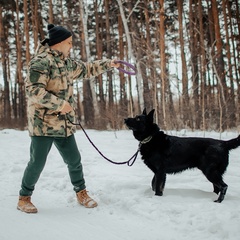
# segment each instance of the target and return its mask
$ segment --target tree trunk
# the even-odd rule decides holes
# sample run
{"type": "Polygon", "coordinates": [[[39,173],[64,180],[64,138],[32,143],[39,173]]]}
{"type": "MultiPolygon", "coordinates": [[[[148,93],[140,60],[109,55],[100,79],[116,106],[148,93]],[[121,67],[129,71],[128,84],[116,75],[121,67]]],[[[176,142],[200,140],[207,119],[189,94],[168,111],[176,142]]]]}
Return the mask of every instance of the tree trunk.
{"type": "Polygon", "coordinates": [[[226,4],[226,0],[223,0],[222,3],[223,12],[224,20],[224,24],[226,36],[225,39],[226,55],[227,61],[224,62],[227,63],[227,66],[230,83],[230,91],[228,97],[228,106],[229,118],[228,127],[231,128],[235,126],[236,117],[235,112],[236,114],[235,101],[234,87],[233,70],[233,66],[231,62],[230,42],[229,33],[229,29],[228,16],[226,4]]]}
{"type": "Polygon", "coordinates": [[[16,2],[16,17],[17,15],[15,32],[16,34],[16,38],[17,56],[16,83],[18,86],[18,92],[15,97],[17,100],[17,97],[19,101],[16,101],[17,106],[16,104],[17,119],[19,119],[19,127],[23,130],[26,123],[26,114],[25,95],[25,91],[23,78],[22,73],[22,40],[21,38],[22,36],[20,28],[19,9],[19,4],[18,0],[16,2]]]}
{"type": "MultiPolygon", "coordinates": [[[[136,62],[136,59],[133,53],[132,42],[130,36],[129,28],[128,27],[127,20],[124,13],[122,2],[121,0],[117,0],[119,7],[122,20],[124,28],[127,41],[128,53],[128,57],[129,61],[130,59],[134,62],[136,62]]],[[[138,93],[139,103],[140,110],[141,109],[145,108],[144,107],[143,90],[141,69],[140,68],[140,63],[138,62],[136,63],[137,67],[137,77],[136,75],[138,93]]]]}
{"type": "Polygon", "coordinates": [[[29,26],[28,9],[28,5],[27,0],[24,0],[24,17],[25,15],[24,20],[24,31],[26,50],[26,66],[27,66],[30,60],[30,49],[29,32],[29,26]]]}
{"type": "MultiPolygon", "coordinates": [[[[200,71],[199,66],[199,62],[201,62],[200,58],[201,54],[201,50],[199,47],[199,38],[201,33],[199,33],[199,21],[201,21],[198,17],[198,9],[196,5],[196,2],[192,3],[192,0],[190,0],[189,4],[190,34],[190,44],[191,60],[192,72],[193,94],[193,105],[194,103],[193,109],[195,117],[194,120],[190,121],[190,127],[199,129],[200,127],[200,121],[201,117],[199,105],[200,105],[199,100],[199,96],[200,84],[199,75],[200,71]]],[[[189,114],[189,116],[192,116],[191,111],[192,110],[188,110],[189,114]]]]}
{"type": "MultiPolygon", "coordinates": [[[[238,41],[235,40],[236,36],[235,31],[233,29],[234,24],[232,22],[231,5],[230,7],[229,1],[226,1],[230,19],[231,39],[232,53],[234,65],[236,83],[237,85],[237,89],[236,110],[236,114],[237,120],[236,118],[236,123],[239,123],[240,119],[240,40],[238,41]]],[[[235,14],[237,22],[237,26],[236,26],[238,34],[238,38],[239,40],[240,28],[240,18],[239,1],[237,0],[235,0],[235,14]],[[238,15],[238,19],[237,17],[238,15]]]]}
{"type": "Polygon", "coordinates": [[[163,120],[163,128],[167,129],[166,108],[166,77],[166,64],[165,45],[165,28],[164,24],[165,16],[164,4],[164,0],[159,0],[160,6],[159,12],[160,14],[160,40],[159,47],[160,45],[160,60],[161,58],[160,64],[161,74],[160,72],[161,80],[161,101],[163,120]]]}
{"type": "MultiPolygon", "coordinates": [[[[99,114],[99,110],[97,102],[96,95],[93,82],[89,80],[84,80],[83,83],[83,104],[85,120],[85,124],[89,127],[93,127],[95,123],[95,119],[99,114]]],[[[82,25],[81,24],[82,30],[82,40],[83,38],[82,45],[82,49],[84,49],[82,56],[84,61],[89,61],[90,59],[90,51],[88,34],[87,27],[87,17],[85,13],[84,12],[84,2],[81,0],[79,0],[80,12],[81,21],[82,25]]]]}
{"type": "MultiPolygon", "coordinates": [[[[155,68],[155,62],[153,56],[153,50],[151,42],[151,29],[148,8],[148,1],[146,0],[144,0],[144,12],[146,28],[146,45],[147,61],[146,65],[150,70],[150,74],[151,75],[147,76],[147,81],[150,81],[152,84],[152,88],[150,93],[149,91],[149,98],[151,98],[152,99],[150,108],[158,109],[157,89],[157,78],[155,68]]],[[[156,122],[158,122],[158,114],[156,114],[156,122]]],[[[150,105],[150,100],[149,103],[150,105]]]]}
{"type": "Polygon", "coordinates": [[[35,0],[30,0],[30,3],[32,15],[31,19],[33,32],[34,42],[34,49],[36,49],[38,44],[38,25],[37,21],[38,17],[37,8],[37,1],[35,0]]]}
{"type": "MultiPolygon", "coordinates": [[[[186,62],[184,46],[185,46],[184,42],[183,33],[183,22],[182,18],[183,14],[183,2],[181,1],[177,1],[178,12],[179,30],[180,51],[181,56],[182,68],[182,108],[183,120],[184,126],[190,126],[192,129],[192,127],[191,114],[189,99],[188,86],[187,66],[186,62]]],[[[191,20],[192,22],[191,15],[191,10],[190,11],[189,17],[190,19],[190,32],[191,30],[191,20]]],[[[191,9],[191,7],[191,0],[190,0],[189,4],[191,9]]],[[[191,41],[190,39],[190,45],[191,43],[192,39],[191,41]]]]}
{"type": "MultiPolygon", "coordinates": [[[[101,117],[99,113],[95,118],[95,126],[96,124],[99,129],[103,128],[105,119],[102,117],[106,115],[106,103],[104,95],[103,82],[103,77],[102,75],[98,75],[100,76],[96,77],[97,81],[96,85],[96,89],[98,89],[98,93],[96,97],[96,99],[101,115],[101,117]]],[[[95,32],[96,36],[96,42],[97,44],[96,49],[97,53],[97,57],[99,60],[103,58],[103,48],[102,50],[103,44],[103,36],[101,29],[104,29],[103,24],[103,18],[101,17],[99,19],[99,13],[100,15],[103,13],[99,11],[98,10],[98,2],[99,1],[95,0],[94,5],[95,18],[96,24],[96,28],[95,32]]],[[[95,89],[94,92],[93,94],[95,94],[95,89]]]]}
{"type": "Polygon", "coordinates": [[[3,114],[1,114],[2,116],[2,121],[3,125],[8,126],[10,126],[12,121],[11,120],[11,111],[10,98],[9,79],[8,81],[7,65],[8,59],[7,61],[7,56],[9,56],[9,53],[5,51],[7,50],[6,43],[6,39],[8,39],[7,35],[4,29],[2,11],[2,7],[0,4],[0,45],[1,53],[2,73],[4,85],[3,98],[3,114]]]}
{"type": "MultiPolygon", "coordinates": [[[[120,88],[119,105],[120,103],[119,110],[119,114],[122,116],[127,115],[128,111],[128,107],[126,95],[126,80],[124,74],[121,72],[119,72],[120,82],[120,88]]],[[[118,18],[119,22],[118,27],[118,32],[120,37],[119,40],[119,46],[120,52],[119,57],[120,59],[124,59],[124,47],[123,34],[124,34],[122,21],[120,15],[118,18]]]]}
{"type": "Polygon", "coordinates": [[[201,81],[200,88],[201,89],[200,96],[201,101],[199,105],[201,105],[201,109],[202,127],[199,122],[199,126],[196,126],[196,127],[201,129],[206,130],[206,115],[205,115],[207,110],[205,106],[206,102],[207,91],[206,90],[206,64],[207,66],[206,59],[206,53],[205,55],[206,48],[204,40],[204,32],[203,21],[203,17],[202,0],[198,0],[198,7],[197,11],[199,12],[199,29],[200,53],[199,51],[200,57],[200,77],[201,81]]]}
{"type": "MultiPolygon", "coordinates": [[[[216,0],[211,0],[212,7],[212,11],[214,27],[215,38],[216,56],[212,56],[216,59],[216,66],[214,66],[215,71],[217,78],[219,86],[219,89],[220,99],[219,103],[223,112],[219,115],[224,116],[225,116],[227,120],[227,124],[229,122],[228,118],[228,106],[227,104],[228,92],[225,80],[225,74],[224,76],[225,69],[222,51],[223,47],[220,29],[219,20],[219,15],[216,0]]],[[[226,123],[221,120],[223,119],[219,119],[223,125],[224,126],[220,126],[220,129],[224,129],[227,127],[226,123]]]]}
{"type": "Polygon", "coordinates": [[[49,23],[54,23],[53,11],[53,7],[52,0],[49,0],[49,11],[48,9],[49,17],[49,21],[48,19],[49,23]]]}
{"type": "MultiPolygon", "coordinates": [[[[111,127],[115,127],[114,124],[114,119],[117,114],[116,107],[115,109],[114,103],[113,84],[112,72],[110,71],[107,72],[108,86],[108,112],[107,114],[110,121],[111,127]]],[[[111,2],[109,3],[109,0],[105,0],[104,3],[106,18],[106,46],[107,52],[106,50],[107,58],[112,58],[112,52],[111,35],[110,17],[109,10],[109,5],[111,2]]]]}

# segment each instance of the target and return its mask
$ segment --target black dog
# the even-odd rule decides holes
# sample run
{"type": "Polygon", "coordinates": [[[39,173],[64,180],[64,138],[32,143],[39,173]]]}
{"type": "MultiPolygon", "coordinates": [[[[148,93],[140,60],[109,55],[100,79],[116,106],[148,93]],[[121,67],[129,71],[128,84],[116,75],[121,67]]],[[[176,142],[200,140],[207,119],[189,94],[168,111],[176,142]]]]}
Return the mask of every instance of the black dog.
{"type": "Polygon", "coordinates": [[[237,138],[226,141],[208,138],[186,137],[185,138],[167,135],[159,129],[158,125],[153,122],[154,108],[147,116],[146,109],[144,109],[143,113],[133,118],[124,119],[128,128],[132,130],[134,136],[140,143],[139,145],[141,154],[145,164],[154,172],[154,176],[152,180],[152,188],[156,195],[162,196],[166,180],[166,174],[174,174],[183,171],[187,169],[196,168],[200,169],[206,177],[213,185],[215,194],[220,194],[218,198],[215,202],[222,202],[226,193],[228,185],[224,182],[222,177],[227,168],[229,162],[228,158],[229,156],[229,150],[237,148],[240,144],[240,134],[237,138]]]}

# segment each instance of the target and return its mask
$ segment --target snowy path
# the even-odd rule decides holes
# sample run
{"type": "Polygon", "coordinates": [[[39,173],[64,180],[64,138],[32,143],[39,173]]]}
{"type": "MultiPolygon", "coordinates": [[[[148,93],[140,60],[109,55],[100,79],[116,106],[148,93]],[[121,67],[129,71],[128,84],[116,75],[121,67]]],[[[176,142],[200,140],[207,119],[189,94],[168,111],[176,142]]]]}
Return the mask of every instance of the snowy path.
{"type": "MultiPolygon", "coordinates": [[[[50,152],[47,164],[36,187],[32,200],[39,210],[39,214],[29,215],[16,210],[16,206],[21,178],[29,156],[29,139],[27,131],[5,130],[0,131],[0,160],[1,164],[0,175],[0,240],[26,240],[30,239],[41,240],[64,240],[74,239],[97,240],[192,240],[238,240],[240,235],[240,155],[240,147],[230,153],[230,164],[224,179],[229,186],[226,198],[221,204],[212,203],[217,197],[212,191],[212,186],[198,170],[187,171],[181,174],[167,176],[166,188],[163,197],[156,197],[150,188],[152,174],[148,168],[144,165],[139,156],[136,162],[132,167],[115,165],[109,163],[102,158],[89,143],[81,131],[77,132],[76,137],[82,157],[86,182],[90,194],[98,201],[99,205],[96,209],[86,209],[78,205],[68,177],[67,169],[54,146],[50,152]]],[[[94,142],[105,155],[115,161],[126,161],[135,153],[138,143],[133,137],[130,131],[126,130],[117,132],[86,130],[94,142]]],[[[204,132],[185,132],[168,132],[172,134],[192,136],[203,136],[204,132]]],[[[222,133],[222,139],[229,139],[238,135],[234,132],[222,133]]],[[[219,133],[205,133],[206,137],[220,138],[219,133]]]]}

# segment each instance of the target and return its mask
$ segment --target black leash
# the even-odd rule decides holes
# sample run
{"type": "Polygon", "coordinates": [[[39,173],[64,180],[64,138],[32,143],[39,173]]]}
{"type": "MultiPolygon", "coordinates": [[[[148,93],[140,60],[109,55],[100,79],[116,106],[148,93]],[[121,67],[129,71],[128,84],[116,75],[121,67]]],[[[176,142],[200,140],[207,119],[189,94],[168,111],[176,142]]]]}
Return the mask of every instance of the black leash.
{"type": "Polygon", "coordinates": [[[73,125],[78,126],[80,126],[84,133],[87,138],[92,145],[98,152],[102,157],[108,161],[113,164],[120,165],[126,164],[131,167],[135,162],[138,154],[140,150],[140,145],[139,147],[135,154],[127,161],[121,162],[115,162],[111,160],[102,154],[102,153],[91,140],[90,138],[83,127],[80,122],[80,120],[78,120],[78,123],[75,123],[70,120],[67,114],[67,118],[69,122],[73,125]]]}

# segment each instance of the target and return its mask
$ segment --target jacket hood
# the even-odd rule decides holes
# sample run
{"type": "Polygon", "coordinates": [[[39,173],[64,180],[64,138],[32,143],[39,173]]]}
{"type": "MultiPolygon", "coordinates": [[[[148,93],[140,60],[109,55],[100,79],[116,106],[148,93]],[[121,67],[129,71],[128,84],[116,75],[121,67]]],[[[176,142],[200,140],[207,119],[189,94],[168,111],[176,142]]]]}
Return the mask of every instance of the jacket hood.
{"type": "Polygon", "coordinates": [[[44,53],[49,53],[53,55],[53,56],[57,56],[61,57],[62,56],[63,58],[63,54],[61,52],[54,50],[51,49],[48,44],[48,39],[44,39],[43,41],[39,42],[34,54],[34,56],[44,53]]]}
{"type": "Polygon", "coordinates": [[[49,45],[48,47],[48,43],[47,45],[44,39],[43,41],[39,42],[38,43],[36,50],[35,48],[34,56],[35,56],[42,53],[47,51],[48,48],[50,51],[49,45]]]}

